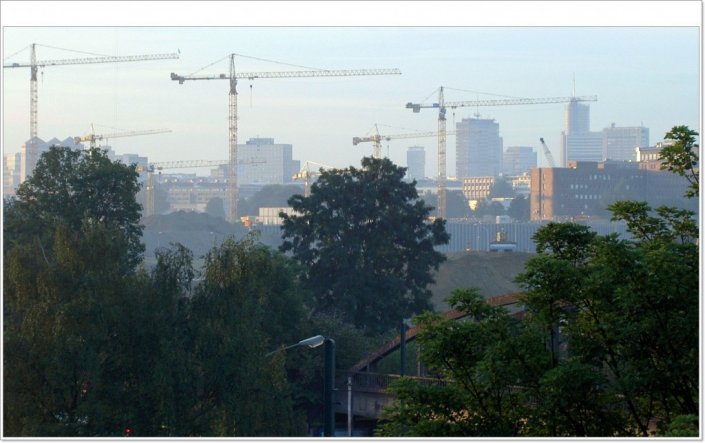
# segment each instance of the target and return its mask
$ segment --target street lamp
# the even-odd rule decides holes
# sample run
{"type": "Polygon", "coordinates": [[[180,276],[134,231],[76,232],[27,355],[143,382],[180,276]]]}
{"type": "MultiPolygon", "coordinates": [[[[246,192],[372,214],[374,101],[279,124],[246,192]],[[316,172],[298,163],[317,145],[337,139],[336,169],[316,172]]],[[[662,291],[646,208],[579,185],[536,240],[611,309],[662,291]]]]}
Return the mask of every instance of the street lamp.
{"type": "Polygon", "coordinates": [[[333,437],[335,428],[334,423],[333,396],[334,386],[335,362],[335,340],[321,335],[317,335],[312,337],[302,340],[297,343],[271,352],[265,355],[268,356],[280,351],[303,346],[310,348],[315,348],[320,346],[325,343],[324,387],[324,437],[333,437]]]}

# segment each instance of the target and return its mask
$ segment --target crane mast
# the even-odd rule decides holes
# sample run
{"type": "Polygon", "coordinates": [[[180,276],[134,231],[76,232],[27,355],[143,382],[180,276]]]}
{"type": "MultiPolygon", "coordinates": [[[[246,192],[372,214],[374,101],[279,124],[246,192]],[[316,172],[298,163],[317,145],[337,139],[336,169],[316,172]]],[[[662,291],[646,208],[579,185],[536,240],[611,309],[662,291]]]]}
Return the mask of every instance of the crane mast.
{"type": "Polygon", "coordinates": [[[438,216],[444,218],[446,213],[446,194],[445,190],[446,168],[446,123],[445,114],[447,108],[490,106],[519,105],[561,103],[579,101],[597,101],[597,96],[568,97],[524,98],[517,98],[511,99],[444,102],[443,86],[439,87],[439,98],[437,103],[429,104],[423,104],[408,102],[405,107],[417,113],[423,108],[434,108],[439,110],[438,121],[438,216]]]}
{"type": "Polygon", "coordinates": [[[444,100],[443,87],[440,87],[439,92],[439,104],[438,127],[438,167],[437,202],[438,206],[437,213],[439,218],[446,218],[446,188],[445,184],[446,178],[446,143],[447,139],[446,128],[446,120],[445,116],[446,110],[444,100]]]}
{"type": "Polygon", "coordinates": [[[228,199],[229,203],[228,216],[228,220],[233,224],[237,219],[238,188],[237,163],[238,159],[237,150],[238,133],[237,120],[237,92],[236,88],[237,84],[234,59],[236,54],[230,54],[230,69],[229,110],[229,155],[228,178],[228,199]]]}
{"type": "Polygon", "coordinates": [[[229,204],[228,215],[228,221],[235,222],[237,218],[238,179],[237,174],[237,142],[238,138],[237,115],[237,79],[242,78],[252,80],[260,78],[292,78],[315,77],[346,76],[379,75],[402,74],[398,69],[385,69],[367,70],[363,69],[353,70],[336,70],[261,72],[237,73],[235,69],[235,53],[230,55],[230,68],[229,75],[223,74],[203,76],[182,76],[172,72],[170,76],[172,81],[177,81],[181,84],[188,80],[229,80],[230,84],[229,93],[229,150],[228,195],[229,204]]]}
{"type": "Polygon", "coordinates": [[[146,60],[179,59],[178,53],[141,55],[131,56],[107,56],[88,58],[65,59],[51,60],[43,60],[37,61],[36,52],[36,42],[30,45],[30,63],[12,63],[4,64],[2,68],[19,68],[30,67],[30,137],[28,149],[28,163],[34,165],[38,159],[38,150],[36,144],[36,140],[38,133],[38,94],[37,75],[39,67],[52,66],[104,63],[145,61],[146,60]]]}

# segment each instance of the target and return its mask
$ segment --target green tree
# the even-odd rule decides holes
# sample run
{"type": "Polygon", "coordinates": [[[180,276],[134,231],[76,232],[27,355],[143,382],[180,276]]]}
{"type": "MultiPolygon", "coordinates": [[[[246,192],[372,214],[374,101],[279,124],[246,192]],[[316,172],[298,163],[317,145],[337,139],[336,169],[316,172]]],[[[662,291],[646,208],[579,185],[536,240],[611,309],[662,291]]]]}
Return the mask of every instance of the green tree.
{"type": "MultiPolygon", "coordinates": [[[[470,214],[470,208],[467,200],[461,191],[446,191],[446,216],[448,219],[457,218],[467,218],[470,214]]],[[[422,198],[428,206],[435,207],[431,211],[430,215],[437,216],[437,211],[435,208],[437,205],[437,193],[434,191],[430,191],[423,194],[422,198]]]]}
{"type": "Polygon", "coordinates": [[[700,134],[686,126],[680,126],[675,126],[665,135],[665,139],[673,141],[675,143],[663,147],[660,152],[660,157],[663,161],[661,168],[673,172],[686,178],[690,185],[685,197],[695,197],[699,195],[698,143],[696,143],[696,137],[700,134]]]}
{"type": "Polygon", "coordinates": [[[427,287],[433,280],[431,270],[436,268],[445,258],[433,248],[448,241],[444,220],[438,219],[431,223],[427,221],[430,210],[419,198],[414,185],[403,181],[405,169],[396,166],[388,159],[363,158],[360,170],[354,167],[342,170],[324,171],[316,183],[312,185],[310,197],[295,195],[288,202],[299,215],[284,216],[282,252],[289,251],[302,266],[302,281],[315,297],[314,312],[341,316],[343,320],[367,331],[371,335],[396,327],[401,319],[430,308],[430,292],[427,287]]]}
{"type": "Polygon", "coordinates": [[[124,268],[126,272],[135,268],[140,262],[144,248],[141,242],[142,228],[139,224],[141,208],[135,197],[140,187],[135,165],[127,166],[119,162],[112,162],[105,151],[98,149],[78,150],[62,147],[53,147],[40,157],[31,177],[18,187],[15,200],[5,213],[6,246],[37,241],[46,254],[52,245],[52,234],[56,226],[62,225],[72,232],[80,232],[84,227],[97,224],[113,227],[121,231],[129,245],[128,256],[124,268]]]}
{"type": "MultiPolygon", "coordinates": [[[[695,226],[690,213],[670,208],[659,208],[656,216],[649,215],[650,209],[645,203],[619,202],[610,207],[615,220],[625,220],[635,240],[619,240],[616,235],[594,236],[581,227],[554,224],[537,232],[539,257],[530,261],[519,280],[527,290],[524,300],[530,318],[552,333],[545,334],[553,339],[553,331],[560,331],[559,343],[566,345],[567,353],[560,353],[565,360],[554,364],[554,372],[578,361],[586,369],[599,369],[609,383],[593,383],[593,390],[600,393],[598,404],[614,403],[624,405],[620,413],[611,415],[622,419],[614,427],[614,431],[624,435],[648,435],[650,422],[655,419],[667,422],[675,415],[693,413],[698,410],[697,401],[697,303],[698,283],[695,271],[698,265],[695,226]]],[[[572,387],[566,384],[564,393],[572,387]]]]}
{"type": "Polygon", "coordinates": [[[251,236],[239,241],[228,239],[206,255],[203,279],[190,303],[188,327],[193,330],[196,337],[191,349],[197,380],[191,425],[197,434],[212,436],[278,436],[301,435],[305,431],[303,416],[295,412],[291,388],[286,381],[285,360],[282,355],[266,355],[283,343],[290,344],[300,341],[301,322],[305,319],[303,294],[298,287],[290,260],[258,243],[251,236]]]}
{"type": "Polygon", "coordinates": [[[521,195],[519,195],[512,200],[507,210],[507,214],[515,220],[520,222],[529,221],[530,217],[530,203],[529,198],[521,195]]]}
{"type": "Polygon", "coordinates": [[[53,148],[40,158],[33,175],[18,188],[17,199],[5,206],[4,257],[4,381],[5,395],[4,422],[7,435],[37,436],[119,435],[128,418],[123,407],[129,404],[132,393],[130,386],[138,377],[134,366],[125,364],[128,353],[119,352],[136,330],[124,327],[133,317],[137,295],[145,283],[145,276],[135,270],[142,247],[139,241],[139,206],[134,199],[138,188],[134,168],[108,160],[104,152],[98,150],[74,151],[67,148],[53,148]],[[109,376],[112,367],[120,367],[119,376],[109,376]],[[112,384],[120,389],[106,388],[112,384]]]}
{"type": "Polygon", "coordinates": [[[291,184],[289,185],[266,185],[250,197],[246,199],[240,199],[238,205],[238,210],[241,215],[259,215],[259,208],[268,207],[284,207],[288,206],[288,200],[294,195],[303,193],[301,186],[291,184]]]}
{"type": "Polygon", "coordinates": [[[223,199],[218,197],[213,197],[215,198],[210,199],[207,204],[205,210],[206,213],[214,217],[225,219],[225,212],[223,199]]]}
{"type": "Polygon", "coordinates": [[[537,255],[527,263],[525,271],[516,279],[526,291],[520,299],[525,311],[521,323],[509,321],[507,314],[485,305],[479,296],[460,292],[449,300],[453,308],[467,313],[470,320],[459,323],[428,314],[420,320],[422,331],[419,336],[423,361],[449,383],[445,389],[425,387],[407,379],[391,388],[399,400],[385,413],[388,423],[381,427],[381,435],[530,436],[648,436],[652,422],[659,422],[662,429],[680,429],[679,417],[698,414],[698,264],[697,229],[690,212],[662,207],[653,213],[644,202],[620,202],[610,207],[615,220],[625,220],[633,239],[619,239],[616,234],[598,236],[586,226],[568,223],[550,223],[536,232],[537,255]]]}
{"type": "Polygon", "coordinates": [[[475,208],[472,212],[472,215],[477,218],[481,218],[487,216],[494,217],[500,215],[504,215],[506,212],[503,205],[496,201],[484,200],[480,200],[475,208]]]}
{"type": "Polygon", "coordinates": [[[446,382],[439,385],[421,384],[415,380],[403,378],[392,385],[391,392],[397,396],[396,401],[383,412],[384,424],[378,428],[378,436],[397,436],[402,435],[422,437],[458,436],[523,436],[527,417],[531,417],[532,391],[525,387],[538,386],[538,377],[548,365],[548,355],[536,332],[509,315],[505,308],[488,305],[475,289],[454,291],[448,301],[451,307],[466,314],[464,321],[453,321],[436,314],[426,313],[415,319],[422,329],[417,338],[421,351],[421,358],[430,371],[446,382]]]}
{"type": "Polygon", "coordinates": [[[512,186],[511,182],[509,182],[502,177],[498,177],[492,186],[488,198],[512,198],[516,196],[516,193],[512,186]]]}

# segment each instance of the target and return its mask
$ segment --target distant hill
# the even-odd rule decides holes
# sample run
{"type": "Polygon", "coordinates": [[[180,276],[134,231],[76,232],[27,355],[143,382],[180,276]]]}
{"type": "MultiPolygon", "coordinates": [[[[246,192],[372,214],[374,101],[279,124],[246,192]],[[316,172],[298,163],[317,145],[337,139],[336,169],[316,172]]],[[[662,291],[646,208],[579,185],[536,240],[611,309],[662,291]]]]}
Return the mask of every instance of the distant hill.
{"type": "Polygon", "coordinates": [[[432,301],[437,312],[443,312],[449,309],[448,304],[444,301],[454,289],[477,288],[484,297],[491,297],[513,292],[520,292],[520,287],[513,281],[517,274],[523,272],[526,263],[534,254],[519,252],[476,252],[450,254],[447,261],[441,264],[435,275],[436,283],[430,287],[433,294],[432,301]]]}

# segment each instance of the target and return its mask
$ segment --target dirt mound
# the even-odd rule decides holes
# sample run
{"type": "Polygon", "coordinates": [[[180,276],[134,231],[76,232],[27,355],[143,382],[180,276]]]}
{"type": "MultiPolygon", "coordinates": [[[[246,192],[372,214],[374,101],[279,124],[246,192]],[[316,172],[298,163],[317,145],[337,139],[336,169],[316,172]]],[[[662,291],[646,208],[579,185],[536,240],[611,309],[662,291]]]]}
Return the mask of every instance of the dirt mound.
{"type": "Polygon", "coordinates": [[[432,301],[436,311],[443,312],[449,309],[448,305],[445,300],[454,289],[477,288],[484,297],[491,297],[519,291],[520,287],[514,282],[515,276],[524,271],[525,264],[534,254],[519,252],[468,252],[448,255],[448,259],[439,266],[439,270],[434,275],[436,283],[430,287],[433,294],[432,301]]]}

